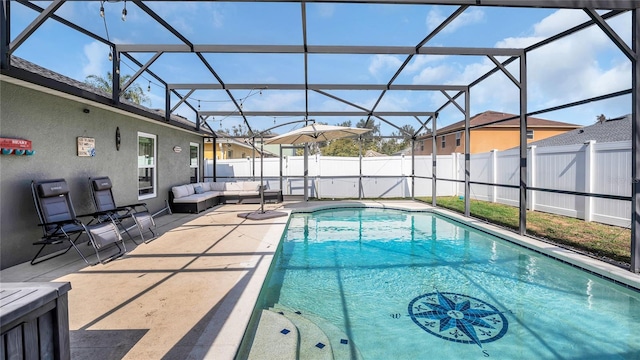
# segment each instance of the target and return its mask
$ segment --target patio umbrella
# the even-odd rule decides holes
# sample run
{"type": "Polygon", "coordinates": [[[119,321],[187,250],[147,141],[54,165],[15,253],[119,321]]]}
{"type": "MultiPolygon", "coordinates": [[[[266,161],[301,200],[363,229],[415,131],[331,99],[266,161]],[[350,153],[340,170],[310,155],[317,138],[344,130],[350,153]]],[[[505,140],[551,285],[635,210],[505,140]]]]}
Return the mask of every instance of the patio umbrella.
{"type": "MultiPolygon", "coordinates": [[[[314,143],[322,142],[361,135],[372,130],[367,128],[357,128],[331,125],[319,124],[314,123],[293,131],[269,139],[264,143],[269,144],[291,144],[314,143]]],[[[305,193],[304,200],[307,201],[307,155],[305,151],[305,166],[304,185],[305,193]]]]}
{"type": "Polygon", "coordinates": [[[354,136],[357,136],[372,130],[365,128],[357,128],[338,126],[319,124],[312,124],[304,127],[272,138],[267,140],[265,144],[294,144],[311,143],[324,142],[337,139],[354,136]]]}

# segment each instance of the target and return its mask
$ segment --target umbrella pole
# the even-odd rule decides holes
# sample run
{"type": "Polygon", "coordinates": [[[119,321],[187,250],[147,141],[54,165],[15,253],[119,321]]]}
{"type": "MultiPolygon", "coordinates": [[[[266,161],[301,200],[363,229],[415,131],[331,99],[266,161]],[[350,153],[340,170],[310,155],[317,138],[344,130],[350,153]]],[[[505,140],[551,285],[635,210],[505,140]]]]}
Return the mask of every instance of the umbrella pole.
{"type": "Polygon", "coordinates": [[[263,182],[264,160],[264,141],[262,135],[261,137],[261,152],[260,150],[261,159],[260,166],[261,164],[260,173],[260,194],[261,202],[260,213],[264,213],[264,186],[263,182]]]}
{"type": "Polygon", "coordinates": [[[309,198],[308,181],[308,145],[306,142],[304,145],[304,192],[303,190],[304,197],[304,201],[307,202],[309,198]]]}

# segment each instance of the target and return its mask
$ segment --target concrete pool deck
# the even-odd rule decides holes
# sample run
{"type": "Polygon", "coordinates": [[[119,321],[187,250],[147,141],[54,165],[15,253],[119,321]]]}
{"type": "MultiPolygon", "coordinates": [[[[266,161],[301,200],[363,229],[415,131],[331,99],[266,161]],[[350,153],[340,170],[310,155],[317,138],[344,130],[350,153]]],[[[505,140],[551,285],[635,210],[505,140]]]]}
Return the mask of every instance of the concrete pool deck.
{"type": "MultiPolygon", "coordinates": [[[[156,219],[161,236],[150,243],[137,246],[124,257],[104,265],[88,266],[72,251],[63,256],[32,266],[26,263],[0,271],[0,282],[34,282],[69,281],[73,289],[69,293],[69,313],[72,359],[233,359],[239,346],[254,305],[287,222],[287,217],[256,221],[239,218],[236,214],[256,210],[259,205],[223,205],[198,214],[177,214],[161,216],[156,219]]],[[[640,288],[640,276],[619,268],[555,246],[531,239],[476,221],[484,227],[522,245],[537,247],[539,252],[556,256],[567,262],[576,262],[593,272],[603,272],[615,280],[640,288]]],[[[266,205],[266,209],[277,209],[281,211],[310,211],[321,208],[368,206],[419,211],[433,209],[425,203],[407,201],[338,201],[290,202],[266,205]]],[[[466,223],[476,222],[444,210],[434,209],[466,223]]],[[[127,247],[133,247],[133,242],[127,241],[127,247]]]]}

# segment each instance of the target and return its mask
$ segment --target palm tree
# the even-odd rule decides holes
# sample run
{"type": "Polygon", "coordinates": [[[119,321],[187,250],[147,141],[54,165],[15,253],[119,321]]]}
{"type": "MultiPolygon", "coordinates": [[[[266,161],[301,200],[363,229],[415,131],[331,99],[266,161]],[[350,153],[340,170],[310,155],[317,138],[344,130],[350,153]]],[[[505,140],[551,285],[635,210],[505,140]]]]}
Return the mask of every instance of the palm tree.
{"type": "MultiPolygon", "coordinates": [[[[133,82],[124,92],[123,95],[124,99],[137,104],[151,104],[150,98],[145,93],[141,86],[133,82]]],[[[98,75],[90,75],[85,78],[85,83],[108,93],[112,94],[112,86],[113,78],[111,72],[107,72],[106,78],[98,75]]],[[[120,76],[120,87],[123,87],[125,83],[127,83],[131,77],[131,75],[120,76]]]]}

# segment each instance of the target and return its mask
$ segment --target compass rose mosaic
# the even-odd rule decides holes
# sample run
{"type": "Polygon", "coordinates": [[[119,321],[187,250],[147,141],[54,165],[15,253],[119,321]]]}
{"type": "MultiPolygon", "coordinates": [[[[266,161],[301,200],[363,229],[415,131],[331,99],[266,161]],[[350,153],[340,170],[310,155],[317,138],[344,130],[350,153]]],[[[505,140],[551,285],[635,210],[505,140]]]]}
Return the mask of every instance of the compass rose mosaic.
{"type": "Polygon", "coordinates": [[[491,342],[499,339],[505,335],[508,329],[508,322],[503,313],[490,304],[479,299],[461,294],[442,292],[436,292],[419,296],[412,300],[408,307],[409,314],[414,323],[427,332],[443,339],[460,343],[475,344],[481,347],[483,343],[491,342]]]}

